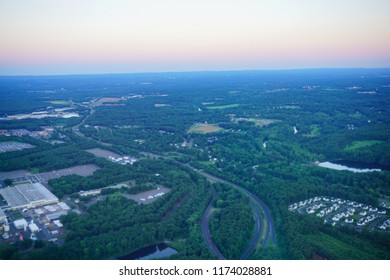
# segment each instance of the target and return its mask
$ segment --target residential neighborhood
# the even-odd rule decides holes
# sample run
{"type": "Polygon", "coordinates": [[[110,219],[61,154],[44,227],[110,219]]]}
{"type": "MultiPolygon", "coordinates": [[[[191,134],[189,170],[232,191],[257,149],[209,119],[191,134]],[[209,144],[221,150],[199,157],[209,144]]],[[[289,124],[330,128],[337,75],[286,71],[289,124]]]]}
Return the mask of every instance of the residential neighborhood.
{"type": "Polygon", "coordinates": [[[288,205],[288,210],[292,212],[296,212],[300,214],[305,214],[314,215],[319,218],[323,219],[324,223],[333,226],[349,226],[353,227],[357,230],[362,230],[364,227],[371,231],[376,230],[390,232],[390,217],[388,214],[389,211],[383,208],[374,207],[374,206],[334,197],[319,196],[311,198],[288,205]]]}

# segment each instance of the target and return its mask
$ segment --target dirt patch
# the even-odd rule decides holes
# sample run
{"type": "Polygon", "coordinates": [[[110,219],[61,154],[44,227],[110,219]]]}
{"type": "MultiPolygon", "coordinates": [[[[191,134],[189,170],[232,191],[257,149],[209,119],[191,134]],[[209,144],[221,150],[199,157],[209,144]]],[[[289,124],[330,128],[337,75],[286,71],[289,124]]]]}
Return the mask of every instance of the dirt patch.
{"type": "Polygon", "coordinates": [[[222,128],[216,124],[194,124],[188,131],[188,133],[198,133],[203,134],[217,132],[224,130],[222,128]]]}
{"type": "Polygon", "coordinates": [[[106,159],[109,159],[109,157],[113,157],[117,158],[122,156],[118,154],[107,150],[105,150],[98,148],[93,148],[95,149],[91,149],[85,150],[88,152],[96,156],[97,157],[102,157],[106,159]]]}
{"type": "Polygon", "coordinates": [[[107,104],[105,103],[117,103],[123,100],[123,98],[101,98],[97,100],[94,100],[90,103],[94,106],[103,106],[107,104]]]}

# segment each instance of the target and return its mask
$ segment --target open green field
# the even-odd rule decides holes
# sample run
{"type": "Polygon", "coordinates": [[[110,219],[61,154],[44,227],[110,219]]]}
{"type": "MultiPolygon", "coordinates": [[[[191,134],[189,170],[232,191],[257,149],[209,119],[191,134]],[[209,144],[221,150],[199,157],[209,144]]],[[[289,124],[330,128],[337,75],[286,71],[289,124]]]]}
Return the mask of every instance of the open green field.
{"type": "Polygon", "coordinates": [[[383,141],[373,140],[366,140],[364,141],[355,141],[353,142],[349,145],[344,148],[344,151],[349,152],[347,151],[351,151],[362,148],[372,146],[374,145],[383,143],[383,141]]]}
{"type": "Polygon", "coordinates": [[[48,101],[52,104],[57,105],[67,105],[71,104],[67,101],[63,100],[54,100],[52,101],[48,101]]]}
{"type": "Polygon", "coordinates": [[[290,105],[286,105],[284,106],[280,106],[277,108],[282,109],[300,109],[300,106],[290,105]]]}
{"type": "Polygon", "coordinates": [[[303,136],[311,138],[315,137],[319,135],[320,131],[319,125],[315,125],[317,124],[313,125],[310,125],[310,133],[304,134],[303,136]]]}
{"type": "Polygon", "coordinates": [[[239,104],[231,104],[227,105],[213,106],[206,107],[207,109],[212,110],[218,110],[232,108],[238,107],[241,105],[239,104]]]}
{"type": "Polygon", "coordinates": [[[190,133],[194,133],[205,134],[209,133],[220,132],[225,130],[216,124],[202,124],[198,123],[193,125],[192,125],[188,131],[186,132],[190,133]]]}
{"type": "Polygon", "coordinates": [[[154,104],[154,107],[158,108],[159,107],[167,107],[172,106],[168,104],[164,104],[156,103],[158,104],[154,104]]]}

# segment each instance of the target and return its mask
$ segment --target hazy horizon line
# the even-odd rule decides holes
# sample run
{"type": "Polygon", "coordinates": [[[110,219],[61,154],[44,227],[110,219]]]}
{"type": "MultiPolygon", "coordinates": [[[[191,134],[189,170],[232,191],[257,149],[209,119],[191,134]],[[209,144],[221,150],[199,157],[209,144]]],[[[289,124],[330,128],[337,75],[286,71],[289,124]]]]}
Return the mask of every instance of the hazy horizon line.
{"type": "Polygon", "coordinates": [[[212,72],[216,73],[221,72],[274,72],[291,71],[324,70],[378,70],[383,70],[390,69],[390,65],[385,67],[326,67],[290,68],[266,69],[240,69],[218,70],[197,70],[159,71],[130,72],[119,72],[83,73],[45,74],[9,74],[11,75],[4,74],[0,74],[0,77],[28,77],[51,76],[78,76],[109,75],[126,75],[149,74],[153,74],[176,73],[199,73],[212,72]]]}

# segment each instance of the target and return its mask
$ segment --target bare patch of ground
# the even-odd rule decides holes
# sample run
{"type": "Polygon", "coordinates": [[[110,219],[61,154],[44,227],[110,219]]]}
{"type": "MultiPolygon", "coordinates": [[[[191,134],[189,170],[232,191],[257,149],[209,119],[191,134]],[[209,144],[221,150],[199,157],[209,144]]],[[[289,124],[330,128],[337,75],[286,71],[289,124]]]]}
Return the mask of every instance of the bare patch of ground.
{"type": "Polygon", "coordinates": [[[118,154],[107,150],[105,150],[98,148],[93,148],[95,149],[91,149],[85,150],[88,152],[96,156],[97,157],[102,157],[106,159],[110,159],[108,158],[111,157],[109,156],[117,158],[122,156],[118,154]]]}
{"type": "Polygon", "coordinates": [[[190,128],[188,131],[188,133],[197,133],[204,134],[216,132],[221,132],[219,131],[225,130],[221,127],[217,125],[219,124],[207,124],[197,123],[190,127],[190,128]]]}

